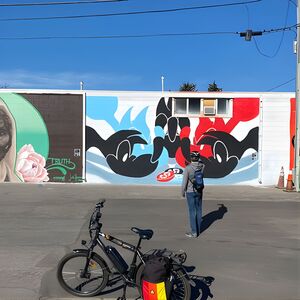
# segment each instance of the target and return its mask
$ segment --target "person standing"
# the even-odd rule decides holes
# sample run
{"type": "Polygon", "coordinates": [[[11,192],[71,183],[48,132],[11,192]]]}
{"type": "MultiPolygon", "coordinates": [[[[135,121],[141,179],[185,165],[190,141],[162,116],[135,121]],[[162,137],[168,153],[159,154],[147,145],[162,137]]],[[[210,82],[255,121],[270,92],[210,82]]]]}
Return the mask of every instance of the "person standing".
{"type": "Polygon", "coordinates": [[[200,233],[201,228],[202,212],[202,200],[203,190],[195,190],[193,183],[195,172],[199,170],[203,173],[205,166],[201,160],[198,152],[194,151],[190,153],[191,163],[188,165],[186,167],[183,174],[182,185],[182,196],[186,198],[188,207],[191,232],[186,233],[186,237],[198,237],[200,233]]]}

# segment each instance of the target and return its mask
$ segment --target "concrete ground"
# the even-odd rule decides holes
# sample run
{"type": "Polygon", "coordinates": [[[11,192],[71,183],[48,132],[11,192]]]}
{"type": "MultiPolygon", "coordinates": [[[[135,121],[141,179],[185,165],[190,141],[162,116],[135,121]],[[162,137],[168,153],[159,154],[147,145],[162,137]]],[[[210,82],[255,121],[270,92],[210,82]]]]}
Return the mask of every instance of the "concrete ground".
{"type": "MultiPolygon", "coordinates": [[[[73,248],[81,247],[80,242],[82,238],[87,238],[87,224],[90,213],[98,199],[103,198],[107,199],[103,213],[103,231],[132,243],[137,240],[135,234],[130,231],[130,227],[152,228],[155,232],[152,240],[143,242],[143,250],[166,247],[174,250],[183,249],[189,255],[185,265],[196,267],[192,274],[215,278],[210,286],[198,280],[191,299],[200,299],[233,300],[293,300],[300,299],[300,257],[299,253],[300,223],[300,193],[289,193],[270,187],[265,188],[238,186],[207,186],[204,193],[203,210],[203,231],[198,239],[189,239],[183,234],[188,230],[186,205],[178,187],[117,186],[82,184],[0,184],[0,299],[30,300],[35,299],[72,299],[72,296],[63,291],[58,284],[55,275],[56,266],[60,258],[73,248]],[[222,204],[227,208],[220,210],[218,204],[222,204]]],[[[101,295],[95,299],[116,299],[122,292],[118,290],[113,293],[101,295]]],[[[136,294],[134,289],[129,289],[129,297],[133,298],[136,294]]],[[[128,259],[129,255],[120,249],[120,251],[128,259]]]]}

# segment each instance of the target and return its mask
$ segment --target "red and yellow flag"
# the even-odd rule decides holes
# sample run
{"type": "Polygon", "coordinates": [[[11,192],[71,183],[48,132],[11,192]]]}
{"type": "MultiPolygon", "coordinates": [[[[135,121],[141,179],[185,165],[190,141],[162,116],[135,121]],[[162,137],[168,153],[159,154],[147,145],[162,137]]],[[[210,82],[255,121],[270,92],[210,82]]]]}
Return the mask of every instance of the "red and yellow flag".
{"type": "Polygon", "coordinates": [[[167,300],[166,291],[165,282],[157,283],[152,283],[145,281],[143,281],[143,299],[146,300],[167,300]]]}

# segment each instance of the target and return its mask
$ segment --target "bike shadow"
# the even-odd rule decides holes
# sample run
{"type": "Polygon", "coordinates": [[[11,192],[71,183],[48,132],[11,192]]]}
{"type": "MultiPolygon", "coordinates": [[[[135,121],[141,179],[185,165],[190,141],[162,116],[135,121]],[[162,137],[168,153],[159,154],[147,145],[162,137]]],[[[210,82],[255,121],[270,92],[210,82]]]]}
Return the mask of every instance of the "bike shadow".
{"type": "MultiPolygon", "coordinates": [[[[207,297],[213,298],[213,295],[210,289],[210,287],[214,280],[215,280],[214,277],[208,276],[204,276],[192,274],[189,274],[190,281],[191,285],[191,295],[190,300],[206,300],[209,298],[207,297]]],[[[108,282],[108,286],[104,290],[96,296],[100,296],[112,293],[123,289],[124,285],[121,277],[117,277],[112,279],[108,282]]],[[[189,273],[195,270],[195,266],[184,266],[185,269],[187,273],[189,273]]],[[[142,299],[138,297],[133,299],[142,299]]]]}
{"type": "Polygon", "coordinates": [[[216,278],[209,276],[204,276],[192,274],[188,274],[195,270],[195,266],[184,266],[185,271],[187,272],[190,279],[191,287],[191,296],[190,300],[205,300],[209,298],[207,297],[213,298],[213,294],[211,292],[210,287],[213,282],[216,278]]]}
{"type": "Polygon", "coordinates": [[[201,227],[200,232],[200,234],[210,227],[214,222],[218,220],[223,218],[225,213],[227,213],[228,209],[227,208],[224,204],[218,204],[220,207],[216,210],[209,213],[202,217],[201,227]]]}
{"type": "Polygon", "coordinates": [[[191,296],[190,300],[197,300],[195,299],[201,300],[205,300],[209,298],[207,297],[213,298],[213,294],[211,293],[210,286],[214,280],[214,278],[210,276],[190,275],[191,280],[195,283],[195,285],[191,285],[191,296]]]}
{"type": "Polygon", "coordinates": [[[104,290],[100,292],[97,296],[99,296],[109,294],[115,292],[124,288],[124,281],[123,281],[121,276],[117,276],[109,280],[104,290]]]}

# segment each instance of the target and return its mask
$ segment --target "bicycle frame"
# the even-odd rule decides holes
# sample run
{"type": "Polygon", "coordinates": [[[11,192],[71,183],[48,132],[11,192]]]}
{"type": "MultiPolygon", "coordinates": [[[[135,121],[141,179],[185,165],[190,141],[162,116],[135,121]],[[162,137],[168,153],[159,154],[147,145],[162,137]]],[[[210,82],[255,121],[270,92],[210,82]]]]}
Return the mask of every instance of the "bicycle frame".
{"type": "MultiPolygon", "coordinates": [[[[99,230],[101,229],[96,229],[95,236],[91,239],[90,246],[86,248],[88,248],[88,254],[86,264],[84,268],[81,273],[81,277],[85,278],[86,276],[89,264],[94,248],[98,245],[102,250],[110,262],[116,267],[114,263],[110,258],[106,252],[106,246],[101,239],[101,237],[125,249],[134,253],[129,269],[126,273],[117,272],[117,274],[121,275],[123,279],[126,283],[136,285],[135,280],[135,276],[137,268],[137,259],[138,257],[143,265],[145,263],[143,259],[143,253],[139,249],[141,245],[142,239],[143,238],[139,238],[137,245],[135,246],[110,235],[104,233],[99,230]]],[[[85,245],[85,241],[83,241],[82,244],[85,245]]]]}
{"type": "Polygon", "coordinates": [[[141,295],[142,293],[143,277],[145,264],[154,257],[160,257],[164,256],[170,264],[170,271],[167,277],[170,282],[172,289],[172,299],[190,299],[190,279],[183,265],[186,259],[186,253],[183,251],[176,252],[166,249],[154,249],[150,250],[145,253],[141,253],[141,243],[143,239],[150,240],[153,235],[153,230],[149,229],[140,229],[132,226],[131,230],[138,235],[138,241],[136,245],[131,244],[101,231],[103,225],[100,221],[102,215],[101,210],[105,200],[101,200],[96,206],[90,218],[89,227],[90,239],[88,243],[82,239],[81,244],[87,249],[73,249],[73,253],[69,253],[64,256],[59,263],[57,271],[58,280],[62,287],[68,292],[77,296],[96,296],[107,286],[111,287],[120,281],[123,281],[123,296],[116,298],[119,300],[126,300],[126,291],[127,287],[136,287],[141,295]],[[133,253],[132,260],[129,267],[122,256],[111,244],[115,244],[133,253]],[[106,256],[104,258],[99,255],[93,249],[98,245],[106,256]],[[75,262],[75,258],[77,263],[73,266],[75,270],[70,267],[69,261],[75,262]],[[106,262],[111,262],[116,271],[112,270],[111,265],[106,262]],[[105,240],[111,242],[106,245],[105,240]],[[136,263],[139,258],[140,262],[136,263]],[[81,261],[81,265],[77,264],[81,261]]]}

